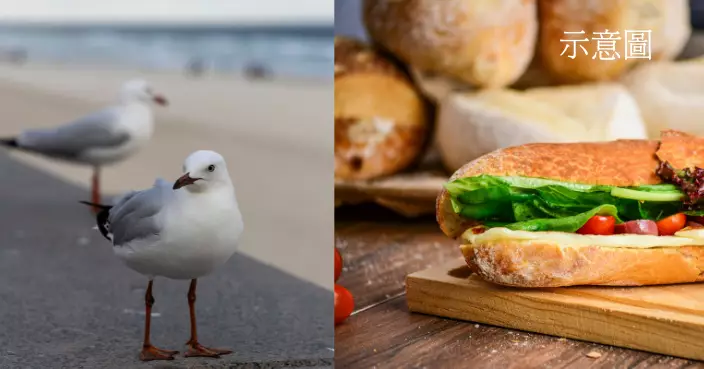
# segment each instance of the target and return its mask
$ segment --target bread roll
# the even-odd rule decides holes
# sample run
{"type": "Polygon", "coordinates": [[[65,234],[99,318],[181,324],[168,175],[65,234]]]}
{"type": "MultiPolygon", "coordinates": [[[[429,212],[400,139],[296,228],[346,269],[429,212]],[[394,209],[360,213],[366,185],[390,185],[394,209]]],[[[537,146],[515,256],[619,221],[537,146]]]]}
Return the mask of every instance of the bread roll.
{"type": "Polygon", "coordinates": [[[651,48],[652,60],[671,60],[678,56],[683,50],[692,33],[690,18],[690,8],[688,0],[631,0],[631,7],[636,13],[637,18],[635,30],[651,30],[651,48]]]}
{"type": "Polygon", "coordinates": [[[623,73],[628,65],[634,63],[637,59],[625,59],[622,40],[615,43],[619,57],[612,53],[603,57],[613,56],[615,60],[601,60],[599,56],[593,58],[597,50],[597,41],[590,41],[595,37],[594,32],[620,32],[616,37],[623,38],[624,30],[634,28],[635,19],[629,9],[629,0],[600,0],[586,1],[564,0],[539,0],[540,28],[540,36],[538,50],[544,66],[559,81],[569,83],[592,81],[606,81],[615,79],[623,73]],[[560,40],[590,40],[577,42],[575,47],[574,43],[560,40]],[[565,32],[583,32],[583,34],[565,34],[565,32]]]}
{"type": "Polygon", "coordinates": [[[597,84],[529,89],[524,92],[508,90],[495,90],[472,93],[453,94],[440,103],[436,137],[444,166],[452,172],[471,160],[497,149],[534,142],[554,142],[601,141],[622,138],[646,138],[646,130],[637,105],[626,89],[618,84],[597,84]]]}
{"type": "Polygon", "coordinates": [[[588,131],[587,135],[581,140],[606,141],[618,139],[644,139],[648,137],[647,130],[637,103],[626,87],[616,83],[592,83],[572,86],[546,87],[529,89],[524,92],[527,97],[549,104],[581,123],[588,131]]]}
{"type": "MultiPolygon", "coordinates": [[[[646,58],[633,58],[627,49],[626,41],[629,37],[625,31],[651,31],[649,38],[650,56],[652,60],[672,59],[682,51],[691,33],[689,18],[689,8],[687,0],[603,0],[585,1],[563,0],[539,0],[540,23],[539,54],[546,69],[560,81],[569,83],[591,81],[603,81],[614,80],[625,72],[632,65],[651,60],[646,58]],[[603,53],[599,52],[597,38],[615,38],[615,53],[610,51],[603,53]],[[589,39],[575,43],[562,40],[589,39]],[[582,32],[582,34],[565,34],[565,32],[582,32]],[[607,31],[614,35],[598,35],[607,31]],[[615,60],[601,60],[611,57],[615,60]]],[[[603,47],[609,47],[604,42],[603,47]]]]}
{"type": "Polygon", "coordinates": [[[360,180],[374,178],[395,173],[404,169],[414,162],[423,149],[429,129],[428,109],[425,102],[410,81],[408,76],[392,62],[368,46],[357,41],[343,38],[335,38],[335,107],[334,111],[335,127],[335,178],[347,180],[360,180]]]}
{"type": "Polygon", "coordinates": [[[690,61],[688,62],[655,62],[641,65],[623,77],[622,81],[632,94],[639,106],[648,129],[649,138],[657,138],[662,129],[674,129],[698,135],[704,135],[704,126],[701,122],[701,118],[704,114],[704,63],[690,61]]]}
{"type": "Polygon", "coordinates": [[[424,72],[434,72],[447,75],[477,87],[503,87],[511,84],[524,72],[532,58],[537,36],[536,0],[497,0],[487,1],[465,0],[452,1],[436,0],[365,0],[363,11],[364,22],[371,38],[390,51],[403,61],[424,72]]]}

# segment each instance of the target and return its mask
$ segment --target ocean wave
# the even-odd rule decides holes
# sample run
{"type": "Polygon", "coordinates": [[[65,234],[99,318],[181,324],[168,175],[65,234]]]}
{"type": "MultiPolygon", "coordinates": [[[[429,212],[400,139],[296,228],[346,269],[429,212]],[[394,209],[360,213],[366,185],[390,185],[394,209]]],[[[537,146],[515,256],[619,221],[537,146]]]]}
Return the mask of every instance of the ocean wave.
{"type": "Polygon", "coordinates": [[[240,72],[253,64],[265,68],[272,74],[331,78],[334,58],[334,42],[331,27],[328,34],[327,29],[313,30],[302,28],[297,32],[295,28],[286,32],[275,29],[241,29],[224,27],[213,29],[201,29],[189,27],[173,27],[165,29],[142,27],[125,27],[112,29],[103,27],[65,28],[27,27],[0,27],[0,54],[4,50],[22,50],[28,59],[64,63],[85,63],[135,67],[162,70],[181,70],[191,68],[195,65],[204,70],[240,72]]]}

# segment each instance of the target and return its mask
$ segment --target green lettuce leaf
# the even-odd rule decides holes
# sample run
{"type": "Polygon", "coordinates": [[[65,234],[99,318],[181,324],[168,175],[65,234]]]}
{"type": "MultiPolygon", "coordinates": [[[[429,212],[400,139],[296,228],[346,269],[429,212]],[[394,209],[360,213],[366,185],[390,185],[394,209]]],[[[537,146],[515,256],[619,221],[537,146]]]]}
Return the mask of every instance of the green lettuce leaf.
{"type": "Polygon", "coordinates": [[[542,218],[506,224],[505,227],[512,230],[537,231],[548,231],[571,232],[575,232],[579,229],[592,217],[596,215],[609,215],[617,218],[617,222],[622,222],[618,218],[618,211],[615,205],[601,205],[590,210],[576,215],[550,219],[542,218]]]}
{"type": "MultiPolygon", "coordinates": [[[[682,201],[646,201],[639,199],[641,195],[645,198],[657,198],[664,194],[680,195],[681,191],[676,186],[668,184],[650,185],[627,188],[629,198],[617,197],[612,195],[613,186],[580,184],[544,179],[513,176],[497,176],[481,175],[476,177],[462,178],[449,182],[445,186],[450,195],[454,211],[463,217],[479,220],[488,226],[505,226],[512,229],[577,231],[592,215],[611,215],[616,217],[618,222],[640,219],[658,220],[682,211],[682,201]],[[654,191],[659,196],[653,196],[654,191]]],[[[704,210],[684,212],[689,215],[704,215],[704,210]]]]}

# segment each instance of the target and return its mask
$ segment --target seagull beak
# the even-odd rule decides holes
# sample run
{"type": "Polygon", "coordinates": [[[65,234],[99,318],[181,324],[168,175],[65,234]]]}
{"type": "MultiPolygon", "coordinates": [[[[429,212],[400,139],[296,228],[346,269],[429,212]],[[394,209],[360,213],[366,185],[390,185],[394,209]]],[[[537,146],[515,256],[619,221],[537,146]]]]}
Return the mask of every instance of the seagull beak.
{"type": "Polygon", "coordinates": [[[201,178],[194,178],[190,177],[189,173],[187,173],[182,176],[176,180],[173,186],[173,189],[176,190],[180,188],[194,183],[201,178]]]}
{"type": "Polygon", "coordinates": [[[155,94],[153,97],[153,101],[158,104],[162,106],[166,106],[168,105],[168,101],[166,99],[163,95],[155,94]]]}

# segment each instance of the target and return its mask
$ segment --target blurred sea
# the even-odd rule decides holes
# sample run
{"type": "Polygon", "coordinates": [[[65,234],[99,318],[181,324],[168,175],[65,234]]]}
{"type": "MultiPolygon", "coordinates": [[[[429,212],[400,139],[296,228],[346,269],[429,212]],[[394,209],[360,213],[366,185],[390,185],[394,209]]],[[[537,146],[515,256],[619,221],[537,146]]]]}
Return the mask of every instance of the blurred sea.
{"type": "Polygon", "coordinates": [[[155,70],[196,70],[242,73],[244,69],[259,68],[275,75],[302,77],[332,78],[334,58],[333,26],[273,26],[269,27],[195,26],[54,26],[0,25],[0,60],[5,59],[10,55],[15,58],[53,63],[133,67],[155,70]]]}

